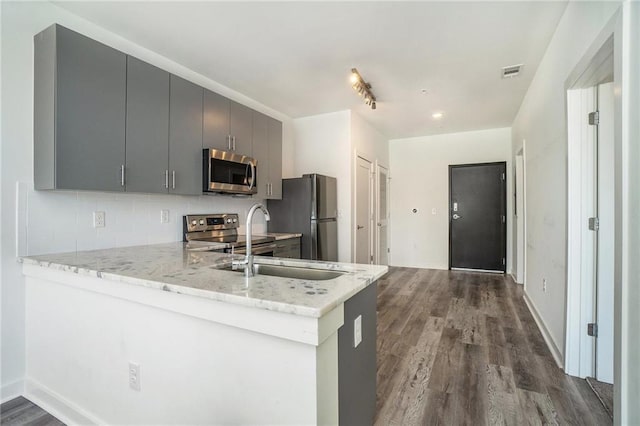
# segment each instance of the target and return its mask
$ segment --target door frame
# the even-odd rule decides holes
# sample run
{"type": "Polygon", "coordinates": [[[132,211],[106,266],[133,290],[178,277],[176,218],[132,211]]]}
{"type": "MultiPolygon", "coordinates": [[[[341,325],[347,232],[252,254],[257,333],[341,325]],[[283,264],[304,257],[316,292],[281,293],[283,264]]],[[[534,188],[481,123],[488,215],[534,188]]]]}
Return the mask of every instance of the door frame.
{"type": "MultiPolygon", "coordinates": [[[[504,262],[502,272],[505,275],[507,271],[507,226],[509,219],[507,216],[507,205],[508,201],[507,196],[507,184],[508,180],[507,171],[507,161],[497,161],[495,162],[469,163],[453,165],[448,165],[448,171],[449,175],[448,182],[448,222],[449,226],[448,245],[448,269],[452,270],[452,205],[451,188],[452,170],[455,168],[471,167],[495,165],[503,165],[505,171],[502,189],[502,197],[504,201],[503,212],[503,216],[505,220],[502,227],[504,236],[503,247],[503,256],[504,262]]],[[[481,271],[484,272],[494,272],[492,271],[481,271]]]]}
{"type": "Polygon", "coordinates": [[[515,232],[515,236],[514,240],[516,248],[515,253],[515,258],[512,253],[512,259],[516,266],[516,273],[514,277],[515,282],[523,285],[526,290],[526,274],[527,254],[526,231],[527,227],[526,216],[526,140],[523,140],[521,149],[515,154],[514,168],[517,168],[518,157],[521,157],[522,164],[521,171],[522,176],[521,181],[521,190],[519,194],[517,191],[517,176],[513,186],[516,193],[516,197],[514,205],[514,212],[517,213],[514,224],[515,232]],[[519,199],[521,202],[521,210],[517,209],[519,199]],[[521,266],[517,258],[521,258],[521,266]],[[522,224],[521,228],[519,225],[520,221],[522,224]]]}
{"type": "MultiPolygon", "coordinates": [[[[585,255],[582,244],[578,243],[586,225],[579,214],[584,202],[581,192],[582,180],[586,178],[580,164],[567,160],[567,285],[565,335],[565,354],[564,367],[567,374],[580,377],[593,376],[595,372],[595,340],[586,334],[586,324],[595,320],[595,261],[595,254],[590,258],[585,255]],[[592,280],[585,280],[583,275],[585,271],[593,269],[592,280]]],[[[609,75],[613,75],[614,91],[621,85],[616,64],[616,49],[619,49],[616,39],[617,16],[615,16],[605,29],[594,42],[565,83],[565,93],[567,124],[567,158],[583,158],[585,141],[593,137],[592,132],[586,130],[585,110],[595,111],[597,86],[609,75]]],[[[619,269],[620,243],[618,235],[620,226],[619,172],[616,172],[615,181],[616,200],[614,209],[615,225],[614,305],[619,303],[619,269]]],[[[614,142],[617,158],[620,151],[620,96],[614,96],[614,142]]],[[[619,344],[615,342],[613,359],[614,365],[614,396],[618,394],[620,376],[617,372],[620,358],[619,344]]],[[[614,309],[614,342],[618,341],[620,318],[618,310],[614,309]]],[[[617,396],[614,406],[617,412],[618,404],[617,396]]]]}
{"type": "MultiPolygon", "coordinates": [[[[370,235],[369,260],[373,256],[374,239],[375,234],[373,230],[374,222],[374,205],[375,201],[374,192],[374,180],[375,176],[374,161],[372,161],[364,154],[354,149],[353,154],[353,161],[352,165],[353,169],[352,178],[352,193],[351,236],[351,259],[352,263],[356,263],[357,231],[357,176],[358,158],[361,158],[370,164],[369,189],[369,229],[370,235]]],[[[370,260],[369,264],[374,262],[370,260]]]]}
{"type": "Polygon", "coordinates": [[[375,184],[375,207],[374,211],[375,219],[374,245],[373,249],[375,264],[380,264],[380,256],[381,254],[379,250],[380,228],[378,225],[382,219],[379,217],[380,207],[380,169],[385,169],[387,184],[386,188],[387,192],[386,201],[386,218],[387,222],[386,226],[387,234],[387,265],[389,258],[389,221],[390,213],[389,209],[390,203],[390,182],[389,169],[387,166],[383,166],[377,159],[374,166],[375,170],[374,174],[375,184]]]}

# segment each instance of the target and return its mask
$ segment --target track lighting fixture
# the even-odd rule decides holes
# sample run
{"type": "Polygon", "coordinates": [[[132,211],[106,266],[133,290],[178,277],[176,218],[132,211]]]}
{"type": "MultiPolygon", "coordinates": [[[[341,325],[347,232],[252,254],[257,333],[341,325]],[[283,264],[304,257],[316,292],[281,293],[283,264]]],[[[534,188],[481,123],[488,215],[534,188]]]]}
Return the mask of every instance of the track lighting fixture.
{"type": "Polygon", "coordinates": [[[371,84],[365,82],[359,73],[356,68],[352,68],[351,72],[352,72],[350,79],[353,89],[357,92],[359,96],[364,96],[365,104],[369,106],[374,110],[376,109],[376,99],[371,89],[371,84]]]}

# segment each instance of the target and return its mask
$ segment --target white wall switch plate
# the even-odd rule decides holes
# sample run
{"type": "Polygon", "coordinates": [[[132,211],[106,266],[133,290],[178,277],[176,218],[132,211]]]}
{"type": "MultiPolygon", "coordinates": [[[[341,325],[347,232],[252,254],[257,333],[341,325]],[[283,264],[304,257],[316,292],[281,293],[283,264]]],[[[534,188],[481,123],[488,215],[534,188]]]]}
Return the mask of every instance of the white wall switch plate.
{"type": "Polygon", "coordinates": [[[166,209],[162,209],[161,212],[161,223],[169,223],[170,221],[170,211],[166,209]]]}
{"type": "Polygon", "coordinates": [[[360,314],[354,321],[354,348],[358,346],[362,341],[362,317],[360,314]]]}
{"type": "Polygon", "coordinates": [[[141,389],[140,384],[140,365],[133,362],[129,362],[129,385],[131,389],[138,391],[141,389]]]}
{"type": "Polygon", "coordinates": [[[96,228],[101,228],[105,227],[105,216],[106,216],[104,211],[94,211],[93,214],[93,227],[96,228]]]}

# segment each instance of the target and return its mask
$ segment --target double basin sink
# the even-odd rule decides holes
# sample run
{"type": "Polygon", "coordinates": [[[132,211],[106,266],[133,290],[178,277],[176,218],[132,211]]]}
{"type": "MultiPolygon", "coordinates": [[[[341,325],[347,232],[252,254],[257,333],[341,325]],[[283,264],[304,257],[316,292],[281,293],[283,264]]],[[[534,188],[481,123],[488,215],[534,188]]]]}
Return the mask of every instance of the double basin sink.
{"type": "MultiPolygon", "coordinates": [[[[276,265],[258,263],[254,263],[254,275],[264,275],[277,277],[316,281],[330,280],[338,277],[344,274],[344,272],[321,269],[309,268],[292,266],[276,265]]],[[[244,265],[239,265],[237,268],[231,265],[226,265],[222,269],[235,271],[240,273],[244,273],[244,265]]]]}

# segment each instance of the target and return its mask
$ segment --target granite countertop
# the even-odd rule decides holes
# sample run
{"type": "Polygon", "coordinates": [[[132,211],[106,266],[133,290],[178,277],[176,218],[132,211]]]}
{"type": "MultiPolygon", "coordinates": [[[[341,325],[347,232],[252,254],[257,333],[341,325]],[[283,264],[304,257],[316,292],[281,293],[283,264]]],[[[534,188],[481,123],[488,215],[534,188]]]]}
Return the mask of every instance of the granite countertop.
{"type": "Polygon", "coordinates": [[[219,268],[230,264],[233,259],[242,259],[242,256],[206,251],[188,251],[184,242],[171,243],[44,255],[24,257],[20,260],[26,265],[31,265],[166,291],[211,299],[251,307],[311,317],[320,318],[386,273],[386,266],[271,258],[255,256],[256,263],[345,271],[343,275],[331,280],[316,281],[260,275],[247,279],[242,273],[219,268]]]}

